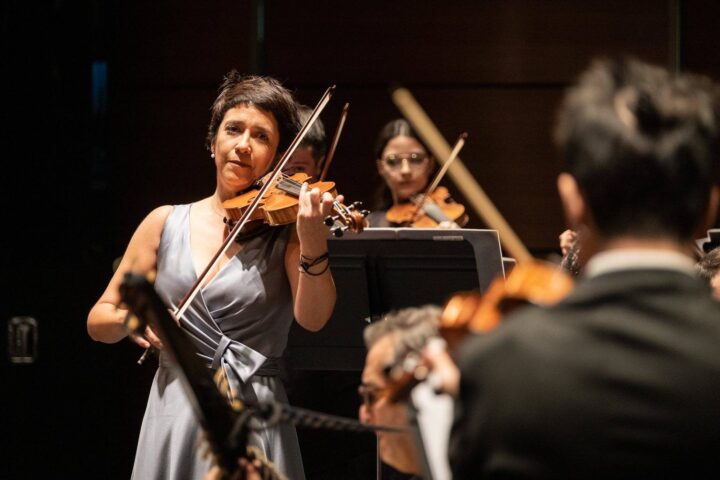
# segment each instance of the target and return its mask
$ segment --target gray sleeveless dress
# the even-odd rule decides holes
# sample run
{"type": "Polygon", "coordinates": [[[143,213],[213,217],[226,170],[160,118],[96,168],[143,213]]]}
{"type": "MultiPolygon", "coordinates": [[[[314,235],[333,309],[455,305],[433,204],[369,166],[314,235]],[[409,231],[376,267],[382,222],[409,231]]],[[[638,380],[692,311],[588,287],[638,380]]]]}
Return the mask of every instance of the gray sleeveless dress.
{"type": "MultiPolygon", "coordinates": [[[[214,368],[222,367],[236,390],[249,400],[275,400],[287,402],[284,390],[278,377],[278,360],[286,346],[288,332],[292,321],[292,297],[284,265],[284,256],[290,232],[290,228],[274,228],[244,242],[241,251],[229,261],[195,299],[181,320],[181,324],[197,347],[199,356],[214,368]]],[[[210,460],[201,458],[199,444],[201,430],[174,369],[161,354],[160,364],[152,385],[138,443],[132,478],[140,480],[165,479],[201,479],[210,467],[210,460]]],[[[190,205],[174,206],[164,226],[158,251],[156,289],[172,309],[176,306],[197,278],[191,257],[189,223],[190,205]]],[[[252,435],[251,443],[261,448],[269,459],[291,480],[304,479],[303,467],[296,433],[293,427],[282,423],[277,426],[260,430],[252,435]]]]}

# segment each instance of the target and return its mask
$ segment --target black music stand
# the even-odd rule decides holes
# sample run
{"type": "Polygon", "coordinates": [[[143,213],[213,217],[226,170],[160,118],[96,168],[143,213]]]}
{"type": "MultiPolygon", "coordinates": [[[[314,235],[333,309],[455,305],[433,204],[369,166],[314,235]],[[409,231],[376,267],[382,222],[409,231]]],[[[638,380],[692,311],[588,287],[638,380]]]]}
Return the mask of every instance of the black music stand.
{"type": "Polygon", "coordinates": [[[363,233],[329,240],[330,263],[337,290],[337,302],[331,319],[321,332],[311,333],[294,324],[290,334],[287,355],[289,363],[296,369],[362,371],[365,353],[362,334],[366,325],[391,310],[431,303],[441,305],[456,291],[478,289],[483,292],[495,277],[504,274],[499,238],[496,231],[471,229],[453,230],[397,229],[367,229],[363,233]]]}

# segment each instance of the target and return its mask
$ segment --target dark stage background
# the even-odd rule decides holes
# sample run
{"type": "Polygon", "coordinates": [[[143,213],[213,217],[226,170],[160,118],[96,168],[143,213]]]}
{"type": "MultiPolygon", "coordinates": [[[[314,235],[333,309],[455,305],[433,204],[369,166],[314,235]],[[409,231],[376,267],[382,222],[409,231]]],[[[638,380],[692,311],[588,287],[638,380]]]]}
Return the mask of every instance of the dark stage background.
{"type": "MultiPolygon", "coordinates": [[[[134,365],[140,350],[128,342],[112,345],[93,344],[85,330],[86,313],[106,286],[113,259],[120,256],[134,228],[148,211],[160,204],[188,202],[212,193],[215,170],[203,143],[211,104],[222,75],[231,69],[278,76],[307,104],[314,104],[327,85],[338,84],[336,97],[322,118],[332,132],[343,102],[351,102],[349,118],[330,175],[349,199],[369,200],[378,181],[371,152],[375,134],[386,121],[399,115],[389,98],[389,85],[408,85],[450,141],[462,130],[471,134],[462,159],[533,252],[544,255],[553,251],[564,225],[553,182],[560,168],[551,140],[553,117],[563,90],[594,56],[633,55],[668,67],[699,71],[720,78],[716,36],[720,20],[720,3],[710,0],[516,0],[419,2],[414,0],[322,1],[135,1],[5,0],[0,7],[3,181],[2,291],[0,314],[3,324],[16,316],[35,316],[39,325],[39,354],[34,365],[10,364],[3,335],[0,478],[128,478],[153,367],[134,365]]],[[[310,452],[313,459],[332,452],[310,452]]],[[[470,226],[483,226],[475,216],[470,226]]]]}

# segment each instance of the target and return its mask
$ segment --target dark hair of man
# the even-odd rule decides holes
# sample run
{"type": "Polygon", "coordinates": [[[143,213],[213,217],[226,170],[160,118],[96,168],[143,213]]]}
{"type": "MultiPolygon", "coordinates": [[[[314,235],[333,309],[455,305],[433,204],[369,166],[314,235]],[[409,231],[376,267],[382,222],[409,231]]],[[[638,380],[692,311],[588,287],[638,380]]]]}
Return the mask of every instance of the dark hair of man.
{"type": "MultiPolygon", "coordinates": [[[[310,128],[300,144],[300,147],[311,147],[311,154],[317,166],[319,162],[323,159],[327,152],[327,142],[325,128],[319,117],[310,128]]],[[[298,108],[299,120],[302,126],[309,118],[312,112],[312,109],[301,104],[298,108]]]]}
{"type": "Polygon", "coordinates": [[[600,233],[607,237],[629,235],[639,238],[663,237],[683,241],[690,239],[705,211],[710,189],[717,179],[718,95],[717,88],[706,78],[684,74],[674,75],[663,69],[632,60],[619,62],[597,61],[581,77],[578,85],[568,91],[559,115],[556,140],[564,155],[567,171],[575,178],[600,233]]]}
{"type": "Polygon", "coordinates": [[[227,111],[239,105],[251,105],[259,109],[272,114],[278,125],[280,138],[277,153],[284,152],[299,131],[299,122],[297,106],[292,94],[273,78],[256,76],[245,76],[233,69],[225,77],[219,89],[219,93],[211,108],[211,117],[206,140],[206,145],[209,149],[216,137],[218,130],[227,111]]]}
{"type": "MultiPolygon", "coordinates": [[[[396,119],[386,123],[379,133],[375,143],[374,153],[376,161],[380,159],[386,146],[393,138],[403,136],[412,138],[422,145],[429,155],[430,151],[414,130],[407,120],[403,119],[396,119]]],[[[384,210],[388,208],[392,205],[393,201],[391,193],[388,187],[383,183],[380,188],[374,193],[373,200],[373,210],[384,210]]]]}
{"type": "Polygon", "coordinates": [[[704,255],[699,261],[696,266],[700,277],[710,283],[715,276],[720,272],[720,247],[717,247],[704,255]]]}
{"type": "Polygon", "coordinates": [[[394,355],[402,355],[408,352],[421,350],[430,338],[438,335],[438,328],[441,311],[439,307],[432,305],[427,305],[420,307],[411,307],[389,313],[380,320],[367,326],[364,331],[364,340],[368,350],[383,337],[393,334],[394,355]]]}

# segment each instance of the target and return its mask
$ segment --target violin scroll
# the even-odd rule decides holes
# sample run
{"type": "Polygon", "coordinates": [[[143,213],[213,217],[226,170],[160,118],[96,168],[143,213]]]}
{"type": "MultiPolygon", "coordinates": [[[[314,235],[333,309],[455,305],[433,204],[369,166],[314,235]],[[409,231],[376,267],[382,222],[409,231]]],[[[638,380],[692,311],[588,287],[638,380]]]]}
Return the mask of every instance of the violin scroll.
{"type": "Polygon", "coordinates": [[[359,233],[363,231],[367,223],[365,219],[370,211],[361,208],[362,202],[357,201],[348,206],[346,206],[334,201],[333,208],[336,213],[325,218],[324,222],[326,226],[330,227],[330,231],[334,237],[342,237],[348,229],[353,233],[359,233]]]}

